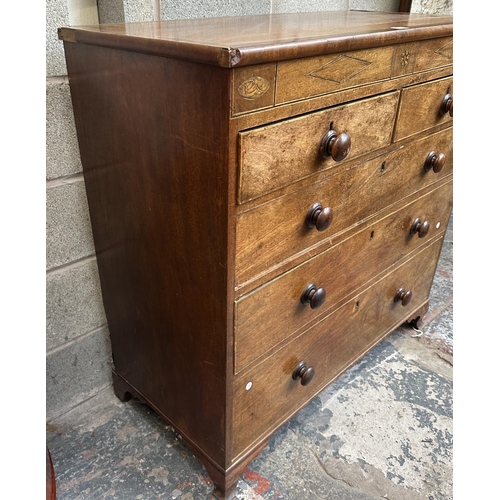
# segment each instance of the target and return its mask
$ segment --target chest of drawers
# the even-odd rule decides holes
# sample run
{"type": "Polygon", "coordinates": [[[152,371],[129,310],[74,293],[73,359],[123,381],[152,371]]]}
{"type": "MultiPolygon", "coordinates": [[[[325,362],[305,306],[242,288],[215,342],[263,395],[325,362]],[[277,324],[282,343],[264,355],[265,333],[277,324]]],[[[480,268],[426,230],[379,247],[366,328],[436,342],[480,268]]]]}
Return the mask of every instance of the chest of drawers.
{"type": "Polygon", "coordinates": [[[325,12],[95,26],[59,29],[64,46],[104,302],[112,344],[114,392],[125,401],[130,395],[142,399],[174,427],[205,465],[220,498],[230,497],[246,465],[260,452],[275,431],[380,340],[405,321],[417,322],[428,309],[429,293],[452,205],[452,21],[451,17],[359,12],[325,12]]]}

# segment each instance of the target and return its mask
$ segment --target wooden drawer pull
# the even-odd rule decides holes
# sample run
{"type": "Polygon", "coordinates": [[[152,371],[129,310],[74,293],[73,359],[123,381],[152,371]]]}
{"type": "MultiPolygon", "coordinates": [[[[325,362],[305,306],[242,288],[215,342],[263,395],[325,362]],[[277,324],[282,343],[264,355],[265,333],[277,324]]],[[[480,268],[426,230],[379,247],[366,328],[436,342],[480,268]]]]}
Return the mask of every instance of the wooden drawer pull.
{"type": "Polygon", "coordinates": [[[313,282],[307,286],[302,294],[301,299],[301,303],[305,305],[310,305],[311,309],[316,309],[323,305],[326,299],[326,290],[323,288],[317,288],[315,284],[313,282]]]}
{"type": "Polygon", "coordinates": [[[308,385],[314,377],[315,371],[314,367],[307,368],[307,364],[303,361],[298,364],[292,375],[293,380],[301,379],[301,385],[304,386],[308,385]]]}
{"type": "Polygon", "coordinates": [[[399,288],[394,298],[394,302],[402,301],[401,302],[404,307],[405,306],[410,303],[410,302],[412,298],[412,292],[401,287],[402,288],[399,288]]]}
{"type": "Polygon", "coordinates": [[[444,166],[446,159],[445,154],[441,153],[437,154],[436,152],[432,151],[428,155],[425,161],[424,166],[425,171],[428,171],[432,169],[435,173],[439,173],[444,166]]]}
{"type": "Polygon", "coordinates": [[[449,113],[450,117],[453,117],[453,100],[451,94],[447,93],[444,97],[441,104],[440,109],[440,113],[443,117],[446,113],[449,113]]]}
{"type": "Polygon", "coordinates": [[[312,205],[308,212],[306,216],[306,223],[309,228],[315,228],[319,231],[323,231],[327,229],[330,225],[333,219],[333,210],[329,207],[323,208],[321,203],[317,202],[312,205]]]}
{"type": "Polygon", "coordinates": [[[430,229],[430,225],[429,221],[425,221],[423,222],[418,218],[416,218],[413,223],[410,229],[410,234],[414,235],[418,233],[419,238],[421,238],[425,237],[428,233],[430,229]]]}
{"type": "Polygon", "coordinates": [[[351,147],[351,137],[346,133],[342,133],[338,134],[334,129],[330,129],[324,136],[321,142],[320,151],[324,158],[328,158],[331,157],[334,161],[339,162],[343,160],[349,154],[351,147]]]}

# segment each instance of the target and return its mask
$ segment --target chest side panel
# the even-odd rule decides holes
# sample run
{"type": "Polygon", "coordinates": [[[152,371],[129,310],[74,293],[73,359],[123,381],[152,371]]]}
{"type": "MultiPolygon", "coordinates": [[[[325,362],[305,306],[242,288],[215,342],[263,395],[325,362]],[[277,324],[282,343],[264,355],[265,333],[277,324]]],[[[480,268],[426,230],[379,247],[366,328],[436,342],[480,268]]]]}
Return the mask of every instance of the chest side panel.
{"type": "Polygon", "coordinates": [[[66,43],[69,76],[104,302],[111,338],[115,372],[215,462],[224,465],[226,441],[225,418],[225,371],[228,310],[227,306],[228,212],[227,134],[229,110],[229,70],[184,61],[105,48],[66,43]]]}

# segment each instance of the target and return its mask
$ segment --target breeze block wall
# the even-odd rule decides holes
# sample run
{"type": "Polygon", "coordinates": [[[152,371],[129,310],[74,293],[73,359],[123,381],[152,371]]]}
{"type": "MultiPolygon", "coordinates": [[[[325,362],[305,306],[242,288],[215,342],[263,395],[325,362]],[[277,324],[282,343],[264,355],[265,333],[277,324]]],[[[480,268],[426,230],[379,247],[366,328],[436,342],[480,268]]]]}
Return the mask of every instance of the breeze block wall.
{"type": "Polygon", "coordinates": [[[453,0],[412,0],[411,13],[439,14],[442,15],[453,15],[453,0]]]}
{"type": "MultiPolygon", "coordinates": [[[[111,348],[105,313],[103,308],[100,285],[72,107],[62,42],[57,37],[57,29],[62,26],[81,24],[111,23],[254,14],[285,12],[338,10],[364,10],[395,11],[399,10],[399,0],[209,0],[202,2],[194,0],[60,0],[46,0],[46,421],[50,420],[74,408],[111,384],[111,348]]],[[[414,12],[425,8],[429,12],[442,6],[448,10],[452,9],[452,0],[419,0],[414,12]]]]}

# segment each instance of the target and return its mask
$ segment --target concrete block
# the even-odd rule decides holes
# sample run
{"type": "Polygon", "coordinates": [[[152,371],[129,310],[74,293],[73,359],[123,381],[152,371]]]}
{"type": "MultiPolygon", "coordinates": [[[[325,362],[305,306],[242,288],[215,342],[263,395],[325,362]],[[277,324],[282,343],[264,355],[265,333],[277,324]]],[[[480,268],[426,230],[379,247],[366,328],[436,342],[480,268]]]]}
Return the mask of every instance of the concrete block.
{"type": "Polygon", "coordinates": [[[99,20],[101,24],[108,24],[121,23],[125,22],[124,8],[123,4],[123,0],[100,0],[98,6],[99,16],[99,20]]]}
{"type": "Polygon", "coordinates": [[[111,344],[108,330],[104,328],[93,333],[52,352],[46,357],[46,420],[48,421],[67,411],[96,394],[100,390],[111,384],[111,344]]]}
{"type": "Polygon", "coordinates": [[[49,81],[46,83],[46,178],[49,179],[70,175],[81,172],[82,168],[77,138],[69,85],[66,80],[49,81]]]}
{"type": "Polygon", "coordinates": [[[208,0],[204,2],[200,2],[197,0],[186,0],[183,2],[179,2],[172,0],[161,0],[160,9],[160,19],[165,20],[187,18],[210,17],[221,17],[258,14],[265,14],[271,12],[271,0],[254,0],[250,1],[238,0],[208,0]]]}
{"type": "Polygon", "coordinates": [[[154,10],[153,6],[154,0],[99,0],[98,4],[99,14],[99,20],[101,24],[129,22],[151,21],[154,20],[154,10]]]}
{"type": "Polygon", "coordinates": [[[381,12],[396,12],[399,10],[400,0],[352,0],[351,5],[351,9],[354,10],[380,11],[381,12]]]}
{"type": "Polygon", "coordinates": [[[69,25],[69,12],[66,0],[46,0],[46,76],[55,76],[67,74],[66,64],[64,55],[63,42],[58,39],[57,30],[59,27],[69,25]]]}
{"type": "Polygon", "coordinates": [[[46,347],[48,351],[77,337],[106,325],[106,318],[103,305],[97,263],[95,259],[80,265],[49,274],[46,283],[46,347]]]}
{"type": "Polygon", "coordinates": [[[48,188],[46,195],[46,269],[51,269],[91,255],[95,253],[85,188],[83,180],[48,188]]]}
{"type": "Polygon", "coordinates": [[[150,21],[154,20],[154,10],[153,6],[154,0],[129,0],[124,2],[124,8],[125,22],[150,21]]]}
{"type": "Polygon", "coordinates": [[[305,1],[301,0],[273,0],[273,13],[302,12],[314,12],[327,11],[348,10],[349,8],[350,0],[309,0],[305,1]]]}
{"type": "Polygon", "coordinates": [[[94,25],[99,24],[97,4],[97,0],[67,0],[70,16],[70,25],[74,26],[94,25]]]}
{"type": "Polygon", "coordinates": [[[436,14],[447,15],[453,15],[453,0],[413,0],[411,8],[412,13],[436,14]]]}

